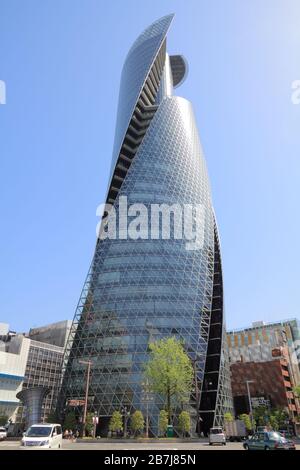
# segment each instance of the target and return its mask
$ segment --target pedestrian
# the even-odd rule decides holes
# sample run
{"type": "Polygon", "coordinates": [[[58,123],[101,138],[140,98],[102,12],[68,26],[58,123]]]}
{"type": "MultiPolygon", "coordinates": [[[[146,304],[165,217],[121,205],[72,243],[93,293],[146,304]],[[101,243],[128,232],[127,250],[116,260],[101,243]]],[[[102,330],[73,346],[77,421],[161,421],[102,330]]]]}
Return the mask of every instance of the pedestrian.
{"type": "Polygon", "coordinates": [[[69,433],[68,429],[67,428],[64,432],[64,438],[67,439],[68,439],[69,433]]]}

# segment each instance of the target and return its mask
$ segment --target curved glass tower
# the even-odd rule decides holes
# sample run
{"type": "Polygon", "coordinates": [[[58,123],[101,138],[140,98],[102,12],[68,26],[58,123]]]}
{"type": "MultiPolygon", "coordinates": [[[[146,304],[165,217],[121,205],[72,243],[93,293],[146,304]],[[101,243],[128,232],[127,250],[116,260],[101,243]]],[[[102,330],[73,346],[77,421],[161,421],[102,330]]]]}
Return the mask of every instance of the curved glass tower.
{"type": "MultiPolygon", "coordinates": [[[[126,198],[129,205],[138,203],[149,209],[154,204],[167,207],[184,204],[201,207],[203,211],[203,237],[201,249],[187,250],[186,240],[174,237],[164,238],[160,224],[155,238],[148,237],[144,230],[136,239],[127,237],[121,229],[115,238],[101,237],[107,224],[103,221],[91,266],[80,297],[66,351],[64,376],[60,398],[60,407],[85,397],[86,366],[80,362],[88,360],[92,362],[88,400],[88,410],[99,414],[99,432],[105,435],[112,411],[126,408],[130,412],[136,410],[149,411],[151,435],[158,435],[157,417],[164,404],[161,396],[149,396],[143,389],[143,368],[148,356],[148,343],[164,337],[174,336],[184,341],[185,348],[193,363],[196,383],[187,408],[191,413],[194,427],[206,431],[212,426],[222,425],[224,412],[232,409],[229,374],[224,331],[222,272],[218,234],[211,199],[208,176],[191,104],[183,98],[173,95],[173,89],[181,84],[187,73],[187,63],[181,55],[168,56],[166,52],[166,37],[173,15],[168,15],[155,22],[140,35],[129,51],[122,71],[116,129],[110,178],[107,193],[107,202],[117,214],[121,211],[121,202],[126,198]]],[[[175,223],[170,233],[174,235],[175,223]]]]}

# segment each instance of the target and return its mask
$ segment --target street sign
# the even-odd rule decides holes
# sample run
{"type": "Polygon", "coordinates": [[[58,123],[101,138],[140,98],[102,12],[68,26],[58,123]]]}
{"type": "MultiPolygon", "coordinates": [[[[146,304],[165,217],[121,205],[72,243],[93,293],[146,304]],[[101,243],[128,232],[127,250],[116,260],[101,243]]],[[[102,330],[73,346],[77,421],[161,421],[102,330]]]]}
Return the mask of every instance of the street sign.
{"type": "Polygon", "coordinates": [[[262,406],[270,407],[270,400],[265,398],[266,397],[252,397],[251,399],[252,407],[255,408],[262,406]]]}
{"type": "Polygon", "coordinates": [[[68,405],[72,407],[83,406],[85,405],[85,400],[81,400],[71,399],[68,401],[68,405]]]}

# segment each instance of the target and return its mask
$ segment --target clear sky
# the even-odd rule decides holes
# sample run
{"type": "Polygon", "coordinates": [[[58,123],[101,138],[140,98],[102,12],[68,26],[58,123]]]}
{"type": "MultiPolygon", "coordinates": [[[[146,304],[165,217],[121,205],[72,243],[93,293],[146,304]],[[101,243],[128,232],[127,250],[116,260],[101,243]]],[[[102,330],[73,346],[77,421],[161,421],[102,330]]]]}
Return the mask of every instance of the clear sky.
{"type": "Polygon", "coordinates": [[[0,0],[0,80],[6,81],[6,105],[0,105],[0,207],[1,219],[0,242],[1,250],[0,283],[1,296],[0,321],[9,322],[13,330],[24,331],[32,327],[72,317],[95,248],[96,206],[105,199],[113,143],[120,74],[126,53],[138,34],[154,20],[173,11],[176,15],[168,37],[168,52],[183,53],[189,62],[189,77],[176,93],[192,101],[207,161],[222,244],[227,326],[231,328],[243,327],[256,320],[270,321],[300,316],[299,201],[300,197],[300,105],[291,104],[292,82],[300,78],[300,0],[109,0],[0,0]]]}

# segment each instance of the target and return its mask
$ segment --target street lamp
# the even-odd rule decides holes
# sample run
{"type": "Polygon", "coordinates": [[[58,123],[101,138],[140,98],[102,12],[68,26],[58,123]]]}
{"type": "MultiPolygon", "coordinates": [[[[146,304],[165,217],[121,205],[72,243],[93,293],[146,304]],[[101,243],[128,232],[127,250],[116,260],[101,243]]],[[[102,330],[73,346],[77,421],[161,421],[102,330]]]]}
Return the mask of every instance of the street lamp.
{"type": "Polygon", "coordinates": [[[252,428],[253,434],[255,430],[254,427],[253,413],[252,406],[250,390],[249,384],[252,383],[254,383],[254,380],[246,380],[247,393],[248,397],[249,405],[249,409],[251,417],[251,422],[252,428]]]}
{"type": "Polygon", "coordinates": [[[127,425],[128,417],[130,416],[130,412],[128,411],[127,410],[127,406],[124,406],[122,410],[124,414],[124,438],[128,437],[127,436],[127,425]]]}
{"type": "Polygon", "coordinates": [[[92,362],[90,361],[78,360],[79,363],[87,366],[87,376],[86,381],[85,400],[83,418],[83,423],[82,436],[85,437],[86,418],[87,414],[88,397],[89,387],[90,377],[90,373],[92,362]]]}
{"type": "Polygon", "coordinates": [[[149,382],[147,378],[146,381],[142,383],[143,390],[142,403],[143,401],[146,405],[146,430],[145,437],[148,438],[149,436],[149,402],[152,401],[153,401],[153,396],[150,396],[149,382]]]}
{"type": "Polygon", "coordinates": [[[94,412],[93,421],[93,436],[95,440],[96,437],[96,433],[97,425],[99,421],[98,415],[97,411],[94,412]]]}

